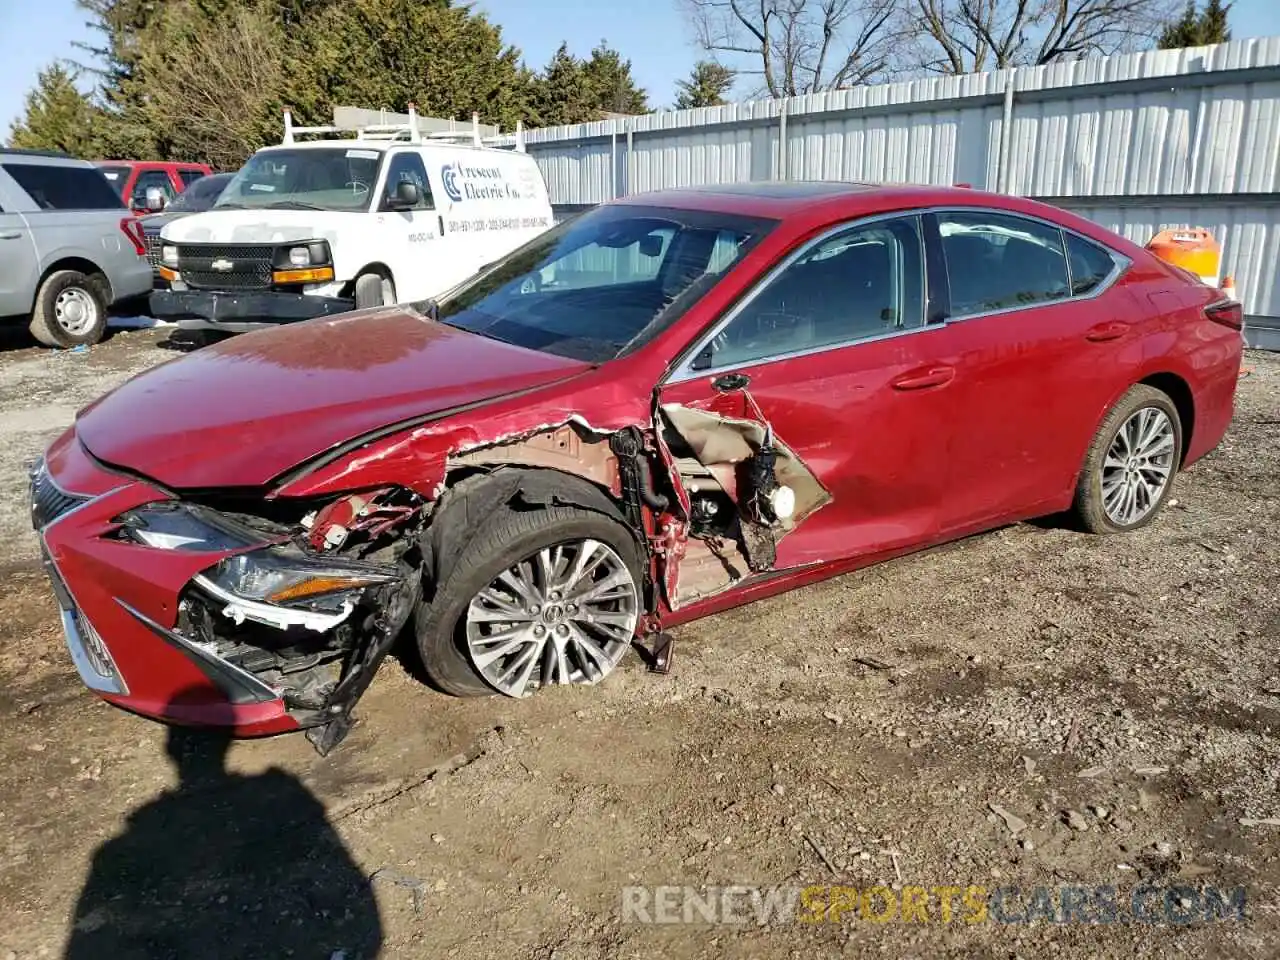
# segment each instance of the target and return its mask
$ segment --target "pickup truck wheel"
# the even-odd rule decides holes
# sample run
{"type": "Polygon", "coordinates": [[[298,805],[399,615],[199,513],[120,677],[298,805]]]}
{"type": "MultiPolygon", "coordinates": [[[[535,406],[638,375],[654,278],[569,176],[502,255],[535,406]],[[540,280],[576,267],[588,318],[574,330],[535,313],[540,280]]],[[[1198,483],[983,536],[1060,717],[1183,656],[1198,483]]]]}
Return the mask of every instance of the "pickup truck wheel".
{"type": "Polygon", "coordinates": [[[417,639],[425,670],[438,688],[457,696],[504,695],[523,698],[550,684],[595,684],[611,672],[630,647],[642,611],[640,557],[634,538],[619,524],[593,511],[560,506],[536,510],[503,509],[464,550],[446,573],[430,602],[421,603],[416,612],[417,639]]]}
{"type": "Polygon", "coordinates": [[[355,299],[356,309],[363,309],[396,303],[394,285],[390,279],[374,273],[367,273],[359,276],[355,283],[355,299]]]}
{"type": "Polygon", "coordinates": [[[105,278],[100,274],[87,275],[76,270],[59,270],[50,274],[41,285],[36,296],[29,329],[33,337],[45,346],[66,348],[99,342],[105,332],[107,321],[108,297],[105,278]]]}

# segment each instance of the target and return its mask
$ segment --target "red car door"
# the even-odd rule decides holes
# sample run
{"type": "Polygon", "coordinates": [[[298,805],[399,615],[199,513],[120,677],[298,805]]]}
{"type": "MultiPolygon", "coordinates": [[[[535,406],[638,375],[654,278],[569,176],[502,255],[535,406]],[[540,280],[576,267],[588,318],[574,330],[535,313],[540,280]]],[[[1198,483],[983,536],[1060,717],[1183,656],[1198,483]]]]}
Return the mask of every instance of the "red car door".
{"type": "MultiPolygon", "coordinates": [[[[813,488],[803,479],[796,486],[795,525],[778,540],[775,569],[880,552],[932,540],[939,529],[940,504],[946,488],[945,435],[955,370],[932,361],[945,327],[926,325],[923,242],[919,217],[899,216],[848,225],[828,232],[796,250],[701,340],[657,392],[662,416],[688,441],[697,430],[712,439],[691,442],[694,457],[709,465],[715,430],[704,430],[709,413],[729,423],[756,422],[767,426],[781,454],[795,457],[821,488],[813,488]]],[[[733,487],[740,510],[749,495],[740,465],[717,473],[721,487],[733,487]]]]}
{"type": "Polygon", "coordinates": [[[950,396],[956,432],[950,451],[950,486],[942,521],[944,532],[955,533],[1062,509],[1068,501],[1086,450],[1108,403],[1136,361],[1132,351],[1142,349],[1132,334],[1133,303],[1124,291],[1110,286],[1125,265],[1123,259],[1092,242],[1041,220],[980,210],[937,213],[937,223],[947,267],[950,301],[943,359],[959,372],[950,396]]]}

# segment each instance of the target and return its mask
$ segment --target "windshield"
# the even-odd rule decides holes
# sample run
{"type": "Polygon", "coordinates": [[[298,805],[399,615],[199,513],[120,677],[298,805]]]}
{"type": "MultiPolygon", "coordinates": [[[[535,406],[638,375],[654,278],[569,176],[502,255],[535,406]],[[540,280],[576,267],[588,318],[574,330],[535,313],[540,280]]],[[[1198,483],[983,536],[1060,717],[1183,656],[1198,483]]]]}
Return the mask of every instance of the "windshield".
{"type": "Polygon", "coordinates": [[[194,181],[167,206],[166,210],[170,212],[185,212],[189,213],[202,212],[211,208],[231,179],[232,174],[217,174],[203,177],[194,181]]]}
{"type": "Polygon", "coordinates": [[[620,205],[600,207],[546,232],[446,295],[439,304],[438,319],[450,325],[520,346],[591,362],[603,362],[641,345],[676,319],[704,294],[775,225],[776,221],[700,211],[620,205]]]}
{"type": "Polygon", "coordinates": [[[335,211],[363,211],[369,209],[371,192],[376,182],[383,153],[377,150],[341,147],[333,148],[271,149],[256,153],[232,179],[214,206],[218,208],[252,208],[309,209],[335,211]]]}

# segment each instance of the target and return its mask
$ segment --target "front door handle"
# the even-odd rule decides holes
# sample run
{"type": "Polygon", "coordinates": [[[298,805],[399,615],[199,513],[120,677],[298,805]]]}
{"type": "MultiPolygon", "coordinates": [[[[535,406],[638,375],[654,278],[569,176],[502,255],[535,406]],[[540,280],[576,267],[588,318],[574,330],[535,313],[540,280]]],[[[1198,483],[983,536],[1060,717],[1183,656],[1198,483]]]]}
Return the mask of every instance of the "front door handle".
{"type": "Polygon", "coordinates": [[[1086,331],[1086,339],[1092,342],[1105,342],[1122,338],[1128,331],[1128,325],[1122,322],[1117,321],[1098,324],[1086,331]]]}
{"type": "Polygon", "coordinates": [[[0,240],[5,240],[20,239],[22,235],[20,232],[5,232],[0,234],[0,240]]]}
{"type": "Polygon", "coordinates": [[[941,386],[950,382],[955,377],[955,368],[948,366],[940,366],[931,368],[922,372],[914,372],[898,378],[892,381],[893,388],[900,390],[913,390],[941,386]]]}

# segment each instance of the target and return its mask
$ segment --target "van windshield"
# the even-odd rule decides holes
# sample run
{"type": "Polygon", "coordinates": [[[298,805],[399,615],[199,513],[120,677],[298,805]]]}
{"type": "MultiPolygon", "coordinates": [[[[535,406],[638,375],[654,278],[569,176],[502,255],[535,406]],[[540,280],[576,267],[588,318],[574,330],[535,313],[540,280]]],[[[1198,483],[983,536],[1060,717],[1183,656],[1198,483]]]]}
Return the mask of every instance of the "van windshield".
{"type": "Polygon", "coordinates": [[[310,209],[332,211],[364,211],[368,209],[383,155],[382,151],[353,147],[330,148],[270,149],[253,155],[227,185],[213,209],[251,208],[310,209]]]}
{"type": "Polygon", "coordinates": [[[438,318],[446,324],[527,348],[591,362],[604,362],[638,347],[682,315],[774,227],[777,221],[713,212],[626,205],[600,207],[544,233],[444,295],[438,303],[438,318]]]}

